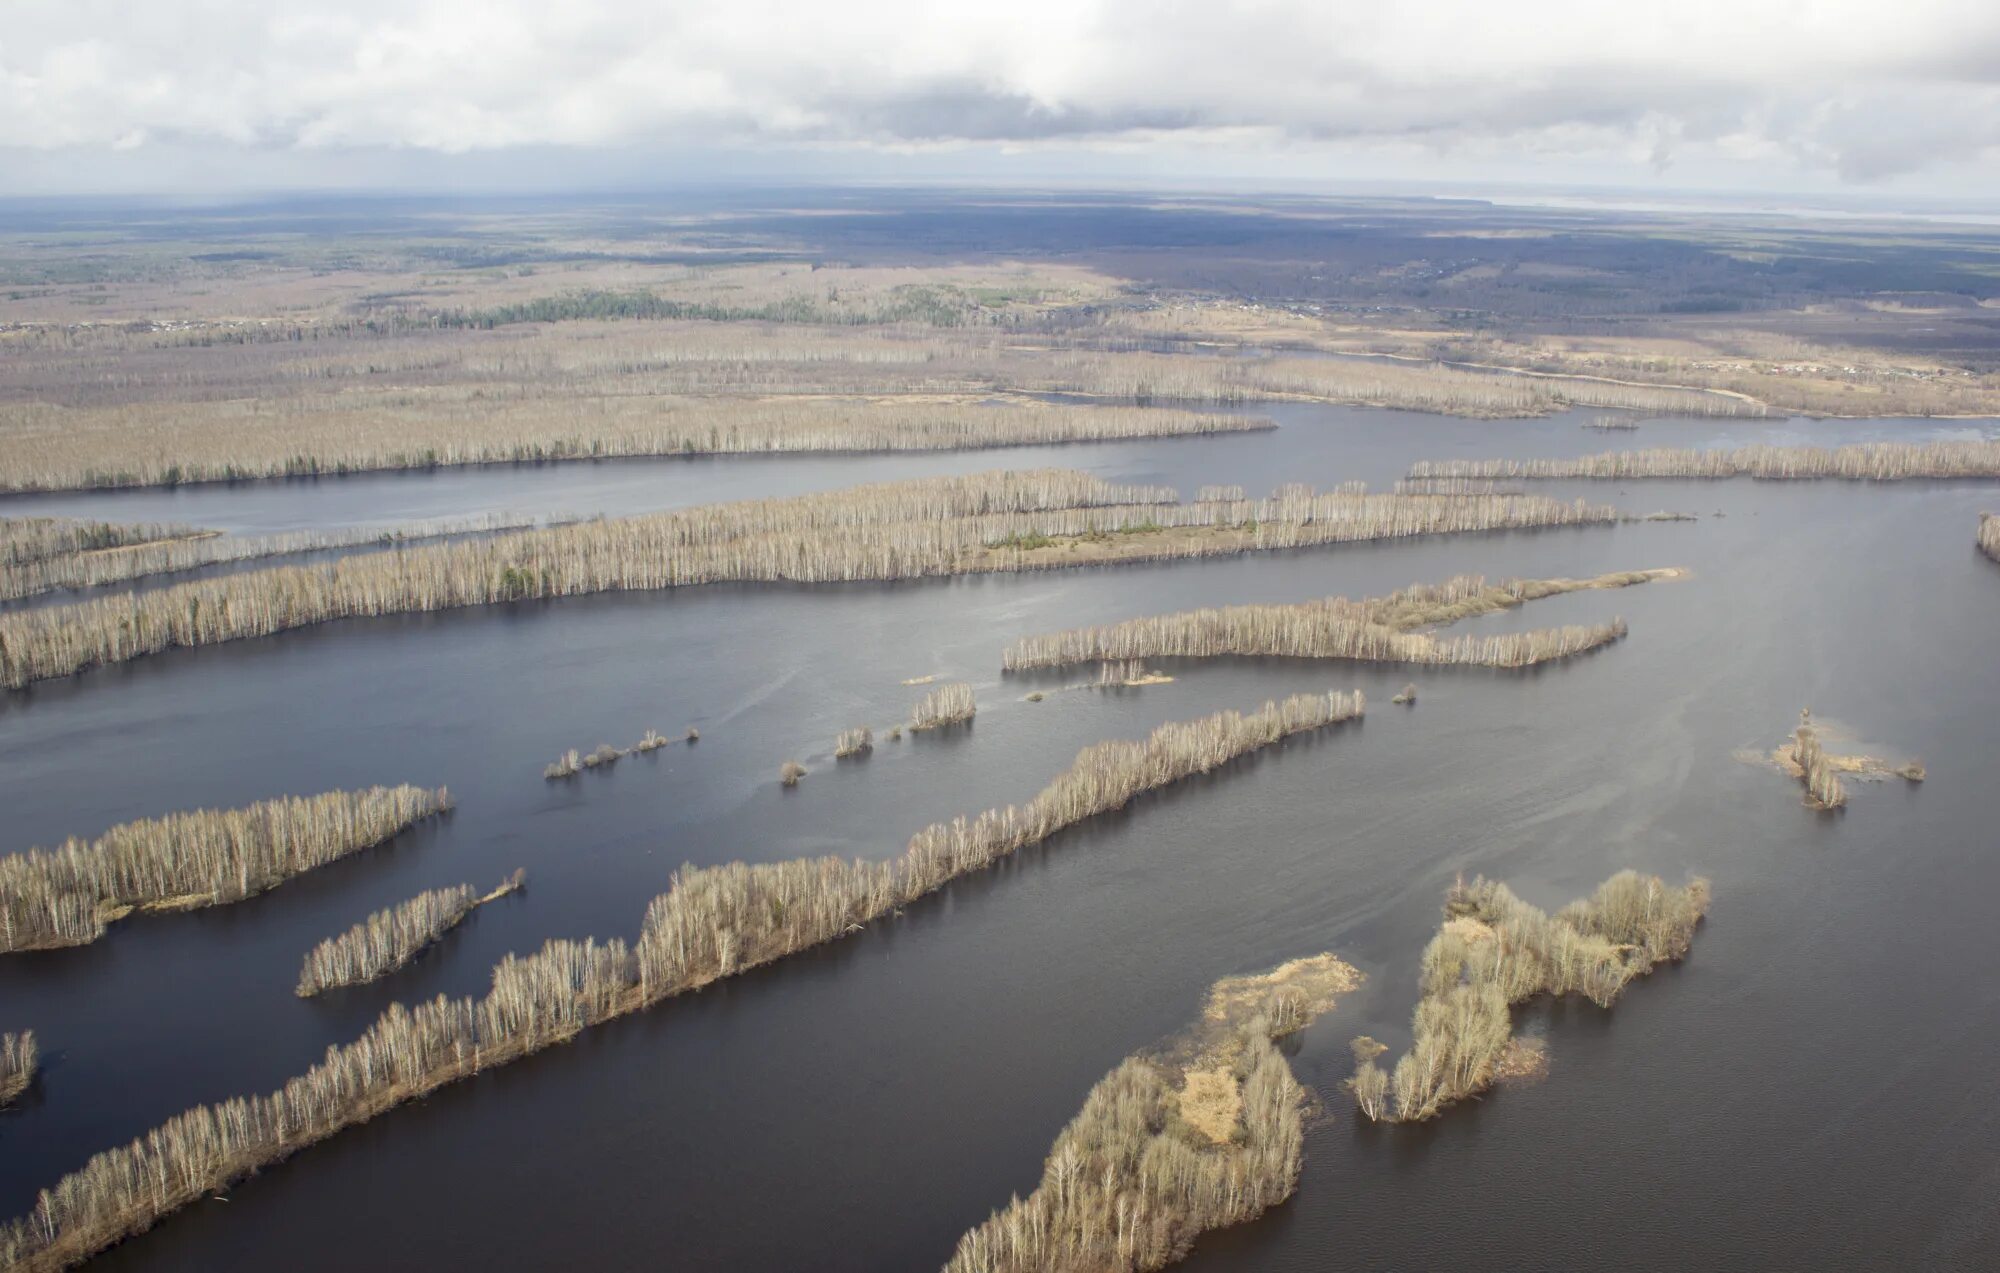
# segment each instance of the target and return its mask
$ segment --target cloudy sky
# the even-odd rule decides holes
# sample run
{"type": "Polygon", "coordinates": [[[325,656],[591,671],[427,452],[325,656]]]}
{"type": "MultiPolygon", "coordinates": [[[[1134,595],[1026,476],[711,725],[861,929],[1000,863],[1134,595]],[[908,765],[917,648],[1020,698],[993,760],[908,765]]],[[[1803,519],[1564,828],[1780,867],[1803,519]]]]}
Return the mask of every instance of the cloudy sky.
{"type": "Polygon", "coordinates": [[[1205,182],[1306,186],[1358,181],[1588,183],[1664,190],[1710,188],[2000,199],[2000,4],[1992,0],[1142,0],[700,0],[0,0],[0,192],[232,191],[308,187],[641,187],[695,178],[1205,182]]]}

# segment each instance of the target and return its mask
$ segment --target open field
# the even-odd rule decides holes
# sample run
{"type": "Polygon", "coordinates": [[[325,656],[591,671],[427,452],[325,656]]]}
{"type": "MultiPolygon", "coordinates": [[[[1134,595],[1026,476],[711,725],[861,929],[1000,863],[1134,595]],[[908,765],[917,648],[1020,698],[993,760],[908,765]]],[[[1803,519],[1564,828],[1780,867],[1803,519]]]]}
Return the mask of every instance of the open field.
{"type": "MultiPolygon", "coordinates": [[[[1334,240],[1349,258],[1337,272],[1272,274],[1291,246],[1278,239],[1196,286],[1177,261],[1090,244],[1087,263],[991,254],[967,264],[914,241],[890,264],[865,226],[812,217],[787,226],[782,249],[759,246],[770,226],[746,227],[726,249],[690,249],[674,223],[612,235],[583,218],[555,234],[489,223],[471,240],[379,237],[311,246],[260,241],[253,221],[233,254],[207,242],[111,241],[30,252],[1,233],[0,490],[62,489],[591,457],[987,447],[1257,427],[1181,407],[1297,398],[1507,418],[1583,406],[1677,415],[2000,415],[2000,367],[1975,355],[2000,327],[1976,291],[1996,288],[1993,245],[1937,241],[1932,271],[1959,291],[1884,294],[1791,265],[1779,286],[1730,240],[1705,248],[1654,225],[1606,226],[1588,252],[1674,262],[1683,297],[1640,291],[1601,264],[1535,260],[1579,250],[1545,235],[1482,239],[1406,208],[1407,225],[1334,240]],[[1056,391],[1124,408],[1090,409],[1028,397],[1056,391]],[[1958,337],[1921,353],[1905,330],[1958,337]],[[1446,268],[1431,257],[1442,242],[1461,260],[1446,268]]],[[[1346,235],[1347,216],[1330,204],[1320,228],[1346,235]]],[[[1239,213],[1240,227],[1275,232],[1279,224],[1239,213]]]]}

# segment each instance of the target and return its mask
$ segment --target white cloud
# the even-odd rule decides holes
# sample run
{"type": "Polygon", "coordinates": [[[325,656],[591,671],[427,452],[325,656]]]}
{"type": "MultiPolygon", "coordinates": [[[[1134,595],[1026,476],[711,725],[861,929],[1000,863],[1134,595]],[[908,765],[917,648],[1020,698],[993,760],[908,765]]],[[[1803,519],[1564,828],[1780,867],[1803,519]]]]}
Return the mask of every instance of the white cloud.
{"type": "Polygon", "coordinates": [[[0,149],[94,152],[155,147],[332,153],[406,149],[455,154],[522,148],[697,148],[727,152],[816,145],[898,152],[916,144],[1110,150],[1258,137],[1268,153],[1365,153],[1387,147],[1440,155],[1560,156],[1647,172],[1701,156],[1869,181],[1992,156],[2000,145],[2000,5],[1972,0],[1691,0],[1655,5],[1550,0],[1468,3],[1463,0],[1023,0],[977,5],[938,0],[703,0],[148,0],[9,0],[0,27],[0,149]]]}

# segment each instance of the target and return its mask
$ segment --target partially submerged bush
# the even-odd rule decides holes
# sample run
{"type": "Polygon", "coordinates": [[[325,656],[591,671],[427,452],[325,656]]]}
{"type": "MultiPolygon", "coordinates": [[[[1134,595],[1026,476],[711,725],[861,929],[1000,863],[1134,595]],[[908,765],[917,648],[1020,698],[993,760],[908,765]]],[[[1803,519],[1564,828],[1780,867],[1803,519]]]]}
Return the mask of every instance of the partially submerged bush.
{"type": "Polygon", "coordinates": [[[1392,697],[1392,703],[1400,705],[1412,705],[1417,701],[1418,691],[1415,683],[1406,683],[1402,690],[1392,697]]]}
{"type": "Polygon", "coordinates": [[[780,765],[780,780],[782,785],[789,788],[797,785],[807,772],[804,766],[795,761],[789,760],[780,765]]]}
{"type": "Polygon", "coordinates": [[[1977,537],[1978,546],[1989,557],[1996,561],[2000,561],[2000,514],[1990,513],[1981,513],[1977,537]]]}
{"type": "Polygon", "coordinates": [[[1511,1005],[1542,995],[1582,994],[1600,1007],[1609,1007],[1632,980],[1650,973],[1659,963],[1684,958],[1709,902],[1708,882],[1697,878],[1684,888],[1669,888],[1658,878],[1624,870],[1604,883],[1590,899],[1570,903],[1553,917],[1519,899],[1503,885],[1482,879],[1454,884],[1445,906],[1445,921],[1423,953],[1412,1046],[1389,1073],[1375,1059],[1384,1050],[1371,1039],[1356,1040],[1357,1069],[1349,1086],[1363,1112],[1377,1121],[1420,1121],[1491,1086],[1512,1038],[1511,1005]]]}
{"type": "Polygon", "coordinates": [[[872,750],[873,740],[872,731],[869,727],[863,726],[841,731],[836,740],[835,751],[836,758],[846,758],[860,755],[872,750]]]}
{"type": "Polygon", "coordinates": [[[583,764],[580,752],[575,749],[570,749],[544,770],[544,779],[555,780],[567,778],[575,775],[581,771],[583,764]]]}

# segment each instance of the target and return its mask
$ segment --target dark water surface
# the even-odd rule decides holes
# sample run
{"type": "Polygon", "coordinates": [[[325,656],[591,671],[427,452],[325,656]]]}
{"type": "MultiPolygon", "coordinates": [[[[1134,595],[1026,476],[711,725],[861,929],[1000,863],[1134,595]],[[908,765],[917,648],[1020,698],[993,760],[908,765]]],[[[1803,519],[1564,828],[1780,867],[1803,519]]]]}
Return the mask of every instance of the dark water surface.
{"type": "MultiPolygon", "coordinates": [[[[37,1030],[47,1072],[23,1109],[0,1116],[0,1213],[19,1214],[58,1175],[193,1103],[274,1088],[398,1000],[481,991],[494,961],[555,936],[629,936],[676,865],[827,853],[888,856],[925,821],[1026,798],[1088,743],[1303,689],[1362,687],[1373,702],[1366,722],[1283,746],[1074,830],[865,934],[626,1019],[347,1132],[100,1259],[101,1268],[919,1269],[942,1263],[960,1232],[1036,1181],[1047,1145],[1107,1069],[1185,1022],[1214,978],[1331,948],[1370,979],[1299,1041],[1294,1067],[1326,1100],[1298,1197],[1253,1225],[1203,1238],[1188,1269],[1994,1267],[2000,1159],[2000,996],[1986,970],[1999,878],[1991,795],[2000,738],[2000,570],[1971,547],[1977,511],[2000,504],[1991,485],[1552,484],[1550,492],[1705,514],[1700,521],[1425,540],[1162,566],[881,586],[709,588],[368,621],[146,659],[0,699],[0,853],[168,810],[380,782],[449,784],[460,804],[451,817],[231,908],[127,921],[90,948],[0,959],[0,1028],[37,1030]],[[1417,959],[1453,875],[1481,871],[1555,906],[1623,867],[1713,878],[1716,903],[1689,962],[1636,985],[1612,1012],[1566,1003],[1523,1014],[1552,1048],[1552,1074],[1410,1129],[1360,1124],[1338,1090],[1355,1033],[1406,1043],[1417,959]],[[1195,605],[1368,594],[1460,573],[1574,575],[1672,564],[1689,580],[1551,599],[1474,625],[1490,631],[1626,616],[1626,643],[1530,674],[1254,661],[1172,666],[1172,685],[1021,700],[1063,678],[1001,678],[998,653],[1015,635],[1195,605]],[[530,883],[387,981],[305,1002],[290,992],[305,949],[377,908],[444,883],[490,884],[521,866],[530,883]],[[1791,781],[1732,756],[1779,740],[1805,704],[1880,752],[1927,762],[1926,785],[1854,783],[1843,815],[1810,814],[1791,781]],[[887,743],[859,763],[829,757],[838,729],[898,720],[928,674],[974,681],[982,710],[969,732],[887,743]],[[703,738],[558,785],[539,776],[559,751],[696,726],[703,738]],[[788,757],[812,770],[790,793],[775,778],[788,757]],[[1405,679],[1422,687],[1414,711],[1387,703],[1405,679]]],[[[1286,405],[1276,434],[919,457],[626,462],[5,500],[0,511],[170,518],[250,531],[385,522],[509,509],[625,512],[928,473],[1050,463],[1167,484],[1392,481],[1415,457],[1560,455],[1638,446],[1991,434],[1991,423],[1671,421],[1604,436],[1563,420],[1500,423],[1286,405]]]]}

